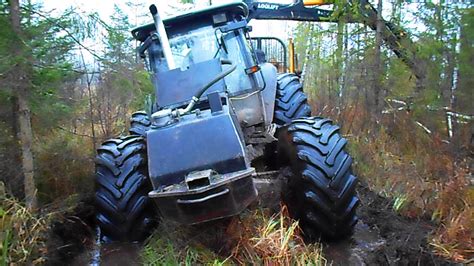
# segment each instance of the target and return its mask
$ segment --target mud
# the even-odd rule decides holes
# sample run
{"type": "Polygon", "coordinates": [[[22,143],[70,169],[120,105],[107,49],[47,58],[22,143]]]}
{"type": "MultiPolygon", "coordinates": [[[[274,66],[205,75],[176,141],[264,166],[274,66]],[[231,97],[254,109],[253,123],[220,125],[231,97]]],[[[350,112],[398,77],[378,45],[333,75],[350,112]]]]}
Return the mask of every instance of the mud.
{"type": "Polygon", "coordinates": [[[361,184],[357,189],[361,202],[358,212],[359,221],[355,229],[353,237],[345,241],[336,243],[326,243],[324,251],[326,259],[336,265],[448,265],[455,264],[435,255],[431,250],[428,243],[429,234],[434,230],[434,226],[428,219],[411,219],[398,215],[393,211],[391,201],[378,195],[369,189],[365,184],[361,184]]]}
{"type": "MultiPolygon", "coordinates": [[[[95,211],[91,199],[84,199],[72,211],[67,211],[58,217],[51,225],[47,245],[47,258],[46,265],[61,265],[70,264],[77,259],[78,255],[93,249],[94,245],[95,245],[94,216],[95,211]]],[[[84,261],[84,264],[79,265],[87,265],[88,261],[84,261]]]]}
{"type": "MultiPolygon", "coordinates": [[[[369,190],[366,185],[362,184],[358,188],[358,193],[361,200],[361,205],[358,210],[359,222],[356,226],[353,237],[349,239],[335,243],[323,243],[323,254],[329,264],[336,265],[450,265],[450,262],[436,256],[431,251],[427,239],[434,226],[428,220],[422,219],[415,220],[399,216],[392,209],[390,200],[384,198],[369,190]]],[[[94,210],[90,200],[85,200],[71,212],[66,214],[52,225],[48,245],[47,265],[139,265],[139,258],[140,244],[101,244],[96,241],[97,231],[93,223],[94,210]]],[[[267,178],[257,184],[261,197],[255,206],[277,209],[279,205],[279,182],[277,177],[276,183],[267,178]]],[[[211,238],[206,240],[205,246],[222,250],[223,244],[229,241],[223,241],[222,234],[216,234],[215,244],[211,238]]],[[[229,222],[221,221],[212,226],[216,232],[224,231],[229,222]],[[216,226],[220,226],[222,230],[215,230],[216,226]]],[[[195,231],[200,232],[206,231],[206,225],[197,225],[195,231]]]]}

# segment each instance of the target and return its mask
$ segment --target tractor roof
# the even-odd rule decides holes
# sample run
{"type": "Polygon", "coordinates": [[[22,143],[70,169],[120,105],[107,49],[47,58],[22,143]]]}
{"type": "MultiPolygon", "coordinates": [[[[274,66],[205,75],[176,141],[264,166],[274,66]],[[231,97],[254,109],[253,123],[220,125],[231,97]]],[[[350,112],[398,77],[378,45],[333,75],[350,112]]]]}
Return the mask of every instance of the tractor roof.
{"type": "MultiPolygon", "coordinates": [[[[194,11],[188,12],[164,19],[163,22],[168,31],[168,28],[183,25],[194,24],[200,21],[212,21],[212,16],[218,13],[225,13],[234,15],[241,15],[245,17],[249,16],[248,15],[248,8],[246,4],[242,2],[234,2],[221,5],[214,5],[206,8],[200,9],[194,11]]],[[[155,31],[155,25],[152,23],[145,25],[141,26],[132,30],[132,34],[135,39],[140,41],[144,41],[150,34],[150,32],[155,31]]]]}

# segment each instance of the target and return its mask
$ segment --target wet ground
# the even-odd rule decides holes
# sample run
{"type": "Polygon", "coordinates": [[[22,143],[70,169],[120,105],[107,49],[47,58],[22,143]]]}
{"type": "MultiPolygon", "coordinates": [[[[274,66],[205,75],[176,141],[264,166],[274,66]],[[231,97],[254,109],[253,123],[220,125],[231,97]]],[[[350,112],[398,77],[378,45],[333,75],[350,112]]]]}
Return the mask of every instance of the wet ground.
{"type": "MultiPolygon", "coordinates": [[[[362,184],[358,188],[358,193],[361,200],[361,205],[358,210],[359,222],[356,226],[353,237],[344,241],[332,243],[323,243],[323,254],[330,264],[335,265],[447,265],[451,263],[434,255],[427,244],[427,238],[434,226],[427,220],[415,220],[402,217],[393,212],[390,201],[377,195],[362,184]]],[[[84,201],[73,211],[63,219],[53,224],[50,239],[48,243],[48,265],[139,265],[138,254],[141,247],[137,244],[102,244],[96,241],[97,231],[92,224],[94,211],[90,201],[84,201]]],[[[263,206],[267,208],[279,208],[279,183],[263,177],[258,183],[260,199],[256,206],[263,206]]],[[[227,223],[221,223],[222,227],[227,223]]]]}
{"type": "Polygon", "coordinates": [[[429,221],[420,219],[409,219],[396,214],[392,209],[392,205],[389,200],[378,195],[371,191],[364,185],[358,186],[358,193],[362,203],[358,210],[359,222],[356,226],[353,237],[349,240],[337,243],[327,243],[324,251],[325,257],[335,265],[446,265],[452,264],[451,263],[433,254],[428,244],[427,238],[434,227],[429,221]]]}

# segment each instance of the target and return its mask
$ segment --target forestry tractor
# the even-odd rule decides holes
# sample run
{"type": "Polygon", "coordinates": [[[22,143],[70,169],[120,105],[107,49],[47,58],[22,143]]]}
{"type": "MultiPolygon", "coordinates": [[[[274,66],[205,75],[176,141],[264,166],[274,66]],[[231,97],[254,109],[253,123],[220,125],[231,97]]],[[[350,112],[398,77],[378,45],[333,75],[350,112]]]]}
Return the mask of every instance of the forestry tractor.
{"type": "MultiPolygon", "coordinates": [[[[330,11],[307,7],[312,3],[300,2],[286,6],[270,3],[236,2],[194,11],[162,20],[154,4],[149,8],[155,22],[132,30],[133,37],[141,43],[137,53],[146,60],[155,89],[155,99],[147,105],[146,111],[133,113],[131,120],[130,136],[107,140],[98,150],[96,161],[96,184],[95,199],[98,224],[105,239],[116,241],[140,241],[151,233],[158,217],[182,224],[196,224],[239,214],[256,199],[258,192],[253,181],[257,174],[252,161],[260,158],[272,165],[280,164],[292,170],[285,182],[283,199],[292,217],[298,220],[305,236],[310,240],[317,237],[340,238],[350,235],[357,221],[356,210],[359,203],[355,190],[357,179],[351,172],[352,159],[344,149],[347,142],[339,132],[339,127],[326,118],[311,116],[311,109],[296,73],[278,73],[277,67],[266,59],[269,50],[264,43],[280,44],[285,57],[287,53],[283,43],[273,38],[249,38],[251,28],[247,23],[252,19],[287,19],[321,21],[330,11]]],[[[287,58],[282,58],[280,72],[286,69],[287,58]]],[[[290,70],[294,71],[294,59],[290,58],[290,70]]]]}

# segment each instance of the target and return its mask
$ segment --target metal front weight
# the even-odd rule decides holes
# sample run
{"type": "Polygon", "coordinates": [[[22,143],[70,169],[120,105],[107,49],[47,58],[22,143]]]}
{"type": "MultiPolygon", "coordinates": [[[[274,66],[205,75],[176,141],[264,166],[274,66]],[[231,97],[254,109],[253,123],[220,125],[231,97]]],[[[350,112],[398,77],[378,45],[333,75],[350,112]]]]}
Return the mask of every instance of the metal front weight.
{"type": "Polygon", "coordinates": [[[188,190],[192,190],[197,189],[204,187],[210,186],[211,184],[211,177],[215,176],[218,174],[216,172],[210,169],[205,170],[193,172],[188,174],[185,178],[185,182],[187,186],[188,190]]]}
{"type": "Polygon", "coordinates": [[[164,218],[169,219],[184,224],[194,224],[235,215],[241,212],[252,202],[257,198],[257,191],[253,182],[253,177],[256,171],[252,168],[222,175],[210,170],[199,171],[188,174],[183,182],[158,189],[149,193],[149,197],[154,200],[164,218]]]}

